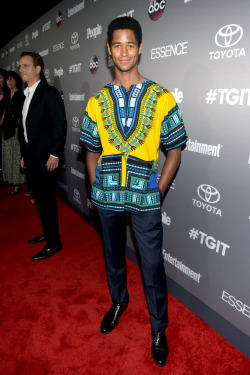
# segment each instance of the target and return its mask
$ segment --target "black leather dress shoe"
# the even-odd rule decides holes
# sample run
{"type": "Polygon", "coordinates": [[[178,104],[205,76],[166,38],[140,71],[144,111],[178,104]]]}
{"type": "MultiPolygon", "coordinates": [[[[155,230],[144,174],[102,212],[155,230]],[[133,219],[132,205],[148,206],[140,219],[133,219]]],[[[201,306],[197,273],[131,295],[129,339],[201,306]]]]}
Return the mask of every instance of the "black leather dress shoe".
{"type": "Polygon", "coordinates": [[[45,235],[43,234],[38,236],[37,236],[28,240],[28,243],[32,244],[36,244],[41,243],[45,241],[45,235]]]}
{"type": "Polygon", "coordinates": [[[169,350],[166,336],[164,332],[162,333],[154,332],[153,330],[152,335],[153,339],[152,344],[151,351],[153,359],[157,366],[162,367],[166,365],[169,350]]]}
{"type": "Polygon", "coordinates": [[[62,250],[62,248],[61,246],[56,248],[50,248],[47,246],[45,246],[42,250],[31,258],[32,260],[36,260],[36,261],[40,260],[44,260],[49,258],[53,256],[56,253],[62,250]]]}
{"type": "Polygon", "coordinates": [[[110,333],[117,325],[119,321],[119,319],[123,312],[126,310],[127,306],[128,305],[123,305],[114,303],[111,308],[106,314],[103,319],[102,322],[100,330],[101,333],[106,334],[110,333]]]}

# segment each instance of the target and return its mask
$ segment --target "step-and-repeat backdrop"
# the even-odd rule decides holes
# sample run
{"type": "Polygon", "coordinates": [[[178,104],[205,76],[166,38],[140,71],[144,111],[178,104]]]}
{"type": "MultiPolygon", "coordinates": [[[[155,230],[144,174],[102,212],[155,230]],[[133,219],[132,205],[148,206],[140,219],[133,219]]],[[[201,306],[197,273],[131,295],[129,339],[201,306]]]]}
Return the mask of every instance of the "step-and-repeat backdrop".
{"type": "MultiPolygon", "coordinates": [[[[196,304],[204,307],[199,309],[199,315],[248,356],[250,348],[246,343],[250,330],[250,258],[249,254],[250,234],[249,176],[250,170],[250,22],[250,0],[136,0],[64,0],[17,36],[0,51],[0,66],[5,69],[18,71],[20,52],[25,51],[36,51],[43,56],[46,68],[45,73],[48,81],[60,91],[65,103],[68,123],[68,132],[65,150],[65,164],[59,180],[59,195],[84,218],[91,222],[95,215],[89,199],[89,188],[84,160],[86,154],[78,142],[83,114],[89,97],[113,78],[112,62],[106,52],[106,32],[109,21],[118,16],[126,15],[136,18],[141,23],[143,31],[143,49],[139,67],[141,74],[163,85],[173,93],[182,112],[189,138],[185,149],[182,153],[182,163],[162,206],[162,220],[164,228],[164,244],[163,253],[167,275],[186,294],[183,299],[190,309],[196,312],[196,304]],[[214,322],[208,319],[209,312],[214,312],[214,322]]],[[[129,230],[128,243],[130,249],[136,251],[132,236],[129,230]]],[[[165,157],[162,152],[160,159],[159,176],[165,157]]]]}

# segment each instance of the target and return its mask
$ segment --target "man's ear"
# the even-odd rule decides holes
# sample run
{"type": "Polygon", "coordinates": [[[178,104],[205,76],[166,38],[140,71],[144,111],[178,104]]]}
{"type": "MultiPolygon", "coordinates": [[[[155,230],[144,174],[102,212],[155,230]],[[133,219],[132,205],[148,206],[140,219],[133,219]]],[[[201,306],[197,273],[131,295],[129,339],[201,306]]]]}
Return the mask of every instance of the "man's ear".
{"type": "Polygon", "coordinates": [[[139,54],[141,54],[143,43],[141,43],[139,49],[139,54]]]}
{"type": "Polygon", "coordinates": [[[107,47],[109,55],[111,56],[111,51],[109,43],[107,43],[107,47]]]}
{"type": "Polygon", "coordinates": [[[36,71],[39,75],[41,71],[41,66],[39,65],[37,65],[36,67],[36,71]]]}

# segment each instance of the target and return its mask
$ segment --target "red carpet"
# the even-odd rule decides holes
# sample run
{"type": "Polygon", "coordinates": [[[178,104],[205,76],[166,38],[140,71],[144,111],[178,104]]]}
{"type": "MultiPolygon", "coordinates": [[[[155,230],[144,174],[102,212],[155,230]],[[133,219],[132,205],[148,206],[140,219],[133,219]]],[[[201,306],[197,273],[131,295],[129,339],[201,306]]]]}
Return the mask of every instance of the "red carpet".
{"type": "Polygon", "coordinates": [[[64,250],[46,261],[35,262],[30,259],[43,246],[27,244],[27,239],[41,233],[40,223],[34,206],[29,199],[24,197],[24,193],[13,196],[9,195],[11,188],[0,182],[1,247],[0,254],[0,325],[1,329],[0,352],[0,375],[7,375],[129,375],[146,374],[191,375],[195,374],[210,375],[220,374],[237,375],[250,374],[250,361],[172,296],[169,294],[169,313],[170,323],[167,332],[170,349],[169,359],[165,368],[158,368],[153,362],[150,352],[151,340],[149,320],[139,268],[128,259],[128,286],[130,294],[130,305],[122,317],[116,330],[106,336],[99,333],[101,319],[111,305],[107,284],[101,243],[96,231],[58,198],[60,225],[64,250]]]}

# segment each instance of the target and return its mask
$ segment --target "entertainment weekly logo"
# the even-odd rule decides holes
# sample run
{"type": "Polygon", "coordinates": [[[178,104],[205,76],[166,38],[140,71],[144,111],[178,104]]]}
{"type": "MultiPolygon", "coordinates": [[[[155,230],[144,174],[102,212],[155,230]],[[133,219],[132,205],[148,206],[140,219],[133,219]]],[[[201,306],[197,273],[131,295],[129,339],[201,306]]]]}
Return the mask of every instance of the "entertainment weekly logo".
{"type": "Polygon", "coordinates": [[[166,252],[164,248],[162,251],[164,260],[166,261],[172,265],[186,275],[196,282],[199,283],[202,276],[201,274],[196,272],[192,270],[181,261],[180,261],[175,257],[171,256],[171,254],[166,252]]]}
{"type": "Polygon", "coordinates": [[[150,0],[148,11],[148,14],[151,20],[153,21],[157,21],[162,15],[164,11],[166,3],[165,0],[150,0]]]}
{"type": "Polygon", "coordinates": [[[243,47],[234,47],[241,41],[243,34],[243,30],[241,26],[236,24],[230,24],[225,26],[218,30],[215,36],[215,43],[220,49],[209,53],[210,60],[216,60],[225,59],[238,58],[246,55],[245,48],[243,47]]]}
{"type": "Polygon", "coordinates": [[[215,104],[223,105],[226,104],[232,106],[250,106],[250,88],[244,88],[240,89],[234,88],[227,89],[229,88],[220,88],[218,89],[211,89],[207,92],[205,100],[206,104],[210,105],[215,104]]]}
{"type": "Polygon", "coordinates": [[[71,167],[71,174],[72,174],[79,178],[83,180],[85,180],[85,174],[80,172],[81,171],[76,170],[75,168],[71,167]]]}
{"type": "Polygon", "coordinates": [[[68,18],[74,15],[83,9],[84,9],[84,0],[77,5],[72,7],[73,8],[68,9],[68,18]]]}
{"type": "Polygon", "coordinates": [[[69,101],[85,101],[85,93],[81,94],[69,93],[69,101]]]}
{"type": "Polygon", "coordinates": [[[191,152],[193,152],[201,154],[219,158],[221,156],[220,154],[221,148],[224,146],[220,144],[216,145],[208,144],[199,142],[196,140],[192,141],[192,139],[188,139],[187,143],[186,141],[186,146],[185,150],[191,152]]]}
{"type": "Polygon", "coordinates": [[[200,209],[202,209],[208,212],[208,213],[212,213],[216,215],[222,216],[221,209],[218,208],[214,205],[220,201],[220,194],[218,190],[214,187],[210,185],[205,184],[201,184],[197,189],[197,194],[199,198],[200,199],[196,199],[192,198],[193,204],[193,206],[195,206],[200,209]]]}
{"type": "Polygon", "coordinates": [[[40,56],[44,57],[45,56],[49,55],[49,48],[46,49],[41,51],[39,51],[40,56]]]}
{"type": "Polygon", "coordinates": [[[193,240],[198,240],[200,243],[202,245],[210,250],[214,250],[216,254],[220,254],[221,256],[225,256],[227,251],[230,247],[231,246],[219,240],[217,240],[212,236],[207,234],[200,230],[196,228],[191,228],[189,231],[189,238],[193,240]]]}

